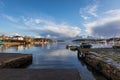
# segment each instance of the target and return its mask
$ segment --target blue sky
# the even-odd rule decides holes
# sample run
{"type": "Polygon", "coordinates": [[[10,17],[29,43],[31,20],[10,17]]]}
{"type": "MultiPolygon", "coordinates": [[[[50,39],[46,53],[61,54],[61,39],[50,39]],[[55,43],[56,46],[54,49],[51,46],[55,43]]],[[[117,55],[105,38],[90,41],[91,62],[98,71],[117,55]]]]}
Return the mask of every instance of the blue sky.
{"type": "Polygon", "coordinates": [[[0,0],[0,34],[7,34],[12,35],[16,33],[23,35],[36,36],[38,36],[50,38],[73,38],[78,37],[81,35],[89,35],[97,37],[105,37],[120,36],[120,4],[120,0],[0,0]]]}

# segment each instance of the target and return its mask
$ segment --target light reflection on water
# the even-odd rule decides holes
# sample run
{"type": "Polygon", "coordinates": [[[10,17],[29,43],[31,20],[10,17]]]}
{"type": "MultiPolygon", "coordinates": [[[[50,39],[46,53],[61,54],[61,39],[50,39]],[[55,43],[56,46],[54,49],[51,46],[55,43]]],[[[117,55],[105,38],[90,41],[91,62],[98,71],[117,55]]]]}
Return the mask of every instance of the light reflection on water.
{"type": "Polygon", "coordinates": [[[25,46],[25,45],[9,47],[9,48],[2,49],[2,47],[0,48],[0,52],[18,53],[29,54],[33,54],[33,63],[27,68],[37,68],[41,69],[50,68],[56,68],[61,69],[59,68],[74,69],[78,69],[80,72],[80,74],[82,78],[82,80],[106,80],[102,75],[97,73],[97,72],[92,70],[89,66],[85,66],[87,65],[82,61],[81,62],[78,58],[77,60],[77,52],[73,52],[69,50],[67,50],[65,49],[66,45],[67,44],[62,42],[60,43],[54,43],[47,45],[29,45],[25,46]]]}

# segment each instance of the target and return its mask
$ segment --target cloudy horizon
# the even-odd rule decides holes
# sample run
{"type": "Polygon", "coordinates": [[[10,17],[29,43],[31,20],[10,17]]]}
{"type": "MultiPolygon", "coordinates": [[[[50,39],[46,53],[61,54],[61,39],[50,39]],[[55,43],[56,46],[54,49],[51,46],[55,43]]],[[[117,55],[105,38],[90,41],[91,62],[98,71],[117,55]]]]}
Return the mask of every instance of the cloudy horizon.
{"type": "Polygon", "coordinates": [[[82,0],[36,0],[0,0],[0,33],[4,33],[11,34],[17,33],[23,35],[35,36],[39,36],[49,38],[58,39],[75,38],[79,38],[79,36],[84,35],[92,36],[97,37],[102,37],[107,38],[116,36],[120,36],[120,4],[119,6],[120,0],[110,0],[112,1],[106,0],[86,0],[88,1],[82,0]]]}

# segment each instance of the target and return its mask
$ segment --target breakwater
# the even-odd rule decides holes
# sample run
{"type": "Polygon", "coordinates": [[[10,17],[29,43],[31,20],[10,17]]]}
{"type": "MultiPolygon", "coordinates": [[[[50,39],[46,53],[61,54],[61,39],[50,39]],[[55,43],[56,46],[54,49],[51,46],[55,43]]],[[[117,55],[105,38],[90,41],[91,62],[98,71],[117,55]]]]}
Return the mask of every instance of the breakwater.
{"type": "MultiPolygon", "coordinates": [[[[111,51],[109,52],[113,52],[115,51],[112,49],[108,48],[104,48],[100,49],[101,48],[93,49],[84,49],[86,48],[83,49],[78,47],[72,46],[71,45],[70,50],[76,51],[75,50],[77,51],[77,57],[83,60],[89,65],[95,69],[97,71],[101,73],[109,80],[120,80],[120,63],[116,61],[111,58],[104,56],[100,54],[101,50],[103,52],[107,51],[107,52],[111,51]]],[[[115,50],[116,51],[120,51],[119,50],[115,50]]],[[[105,53],[108,54],[110,53],[105,53]]]]}
{"type": "Polygon", "coordinates": [[[96,53],[92,52],[89,53],[84,57],[84,61],[100,72],[104,75],[110,80],[120,80],[120,64],[117,63],[111,59],[110,58],[106,58],[102,57],[96,53]]]}

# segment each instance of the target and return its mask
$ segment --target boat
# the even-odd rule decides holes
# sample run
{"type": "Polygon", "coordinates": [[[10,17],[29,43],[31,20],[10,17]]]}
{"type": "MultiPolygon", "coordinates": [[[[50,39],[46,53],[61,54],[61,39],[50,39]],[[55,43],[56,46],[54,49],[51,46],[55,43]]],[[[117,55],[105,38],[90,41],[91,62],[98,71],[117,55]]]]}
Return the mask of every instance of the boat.
{"type": "Polygon", "coordinates": [[[91,48],[93,46],[91,44],[85,43],[81,43],[80,46],[80,48],[91,48]]]}
{"type": "Polygon", "coordinates": [[[66,49],[69,49],[73,51],[77,50],[78,46],[70,45],[66,45],[66,49]]]}

